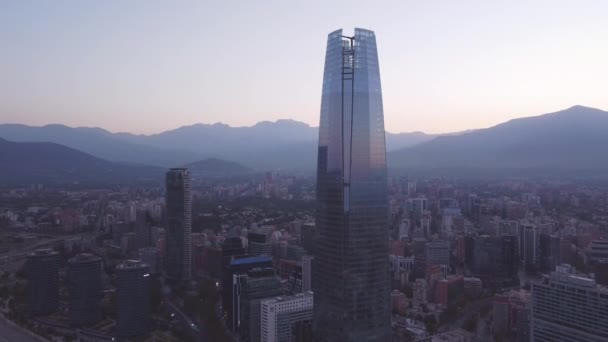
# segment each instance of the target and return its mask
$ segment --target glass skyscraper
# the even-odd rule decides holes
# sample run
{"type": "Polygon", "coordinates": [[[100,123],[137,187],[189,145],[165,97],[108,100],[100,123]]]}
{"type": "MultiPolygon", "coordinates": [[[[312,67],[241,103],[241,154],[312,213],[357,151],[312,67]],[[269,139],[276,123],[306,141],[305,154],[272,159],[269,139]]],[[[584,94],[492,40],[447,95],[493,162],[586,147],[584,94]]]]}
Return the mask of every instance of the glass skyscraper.
{"type": "Polygon", "coordinates": [[[388,216],[385,138],[382,97],[375,35],[372,31],[356,28],[353,37],[344,36],[341,30],[329,33],[327,45],[322,95],[319,136],[317,175],[317,206],[316,228],[318,233],[315,247],[313,272],[314,308],[313,328],[316,341],[390,341],[390,294],[388,252],[388,216]]]}
{"type": "Polygon", "coordinates": [[[166,233],[166,270],[168,277],[174,280],[189,280],[191,277],[191,204],[190,181],[190,175],[187,169],[183,168],[172,168],[166,174],[166,222],[167,226],[166,233]]]}

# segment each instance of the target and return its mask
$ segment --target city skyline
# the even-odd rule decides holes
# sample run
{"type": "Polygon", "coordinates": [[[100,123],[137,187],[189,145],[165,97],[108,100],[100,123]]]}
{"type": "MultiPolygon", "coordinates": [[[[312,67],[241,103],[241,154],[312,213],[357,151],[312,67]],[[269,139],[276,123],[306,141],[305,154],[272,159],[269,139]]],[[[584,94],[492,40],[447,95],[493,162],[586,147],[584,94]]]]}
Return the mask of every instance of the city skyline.
{"type": "Polygon", "coordinates": [[[224,122],[233,126],[247,126],[259,121],[289,118],[317,126],[318,96],[321,90],[317,80],[322,74],[321,66],[315,63],[323,54],[321,36],[337,27],[368,26],[383,37],[382,71],[385,94],[386,127],[393,132],[423,131],[429,133],[442,133],[487,127],[513,118],[554,111],[575,105],[608,108],[600,80],[608,77],[608,49],[601,42],[608,32],[602,17],[607,5],[599,1],[586,1],[583,7],[564,1],[501,4],[496,2],[472,3],[424,3],[384,2],[384,6],[367,6],[361,2],[344,6],[319,4],[283,6],[279,3],[210,5],[199,3],[175,5],[105,2],[93,5],[56,2],[44,5],[33,2],[19,1],[0,4],[0,36],[8,47],[0,59],[0,70],[5,76],[0,82],[0,121],[37,125],[60,123],[72,126],[93,126],[115,131],[149,133],[200,122],[224,122]],[[314,14],[317,24],[311,26],[307,19],[314,14]]]}

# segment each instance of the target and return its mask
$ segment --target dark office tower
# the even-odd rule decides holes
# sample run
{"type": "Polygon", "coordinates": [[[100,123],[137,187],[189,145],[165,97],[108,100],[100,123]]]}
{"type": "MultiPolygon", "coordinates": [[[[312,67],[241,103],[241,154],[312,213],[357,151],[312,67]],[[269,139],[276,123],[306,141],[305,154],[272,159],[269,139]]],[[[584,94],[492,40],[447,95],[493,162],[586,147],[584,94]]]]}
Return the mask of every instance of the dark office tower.
{"type": "Polygon", "coordinates": [[[508,236],[498,237],[483,235],[481,236],[472,236],[467,238],[467,265],[473,276],[481,279],[485,287],[494,288],[498,288],[515,285],[518,281],[517,272],[518,268],[517,255],[517,238],[514,236],[508,236]]]}
{"type": "Polygon", "coordinates": [[[221,250],[222,258],[222,263],[224,269],[229,266],[232,260],[245,257],[247,254],[243,245],[242,241],[240,237],[230,237],[226,238],[222,244],[221,250]]]}
{"type": "Polygon", "coordinates": [[[236,333],[239,327],[239,313],[240,307],[239,298],[241,286],[241,282],[248,272],[256,268],[260,268],[264,269],[273,267],[273,263],[271,258],[266,256],[253,257],[241,258],[232,260],[228,266],[223,270],[222,279],[222,294],[223,308],[226,313],[226,324],[231,332],[236,333]]]}
{"type": "Polygon", "coordinates": [[[525,225],[524,228],[524,241],[523,250],[524,258],[523,257],[525,271],[531,273],[536,272],[539,264],[539,236],[538,231],[534,225],[525,225]]]}
{"type": "Polygon", "coordinates": [[[315,242],[314,241],[316,233],[316,227],[314,223],[303,224],[300,230],[300,238],[302,247],[311,255],[314,255],[314,246],[315,242]]]}
{"type": "Polygon", "coordinates": [[[191,205],[190,182],[190,175],[187,169],[183,168],[172,168],[166,175],[166,270],[168,277],[177,280],[189,280],[191,276],[191,205]]]}
{"type": "Polygon", "coordinates": [[[251,256],[271,256],[271,247],[270,240],[267,234],[263,232],[258,232],[252,231],[247,234],[249,254],[251,256]]]}
{"type": "Polygon", "coordinates": [[[242,277],[240,282],[240,290],[238,294],[239,308],[239,326],[238,330],[241,338],[240,341],[247,342],[261,342],[261,299],[283,295],[283,289],[281,285],[281,280],[275,273],[274,268],[255,268],[242,277]]]}
{"type": "Polygon", "coordinates": [[[100,304],[102,296],[102,259],[92,254],[82,253],[69,260],[67,273],[69,298],[69,313],[70,323],[77,326],[84,325],[88,325],[97,322],[101,317],[101,308],[100,304]]]}
{"type": "Polygon", "coordinates": [[[151,246],[152,236],[151,225],[149,221],[149,215],[147,211],[142,209],[137,209],[136,212],[135,230],[136,238],[136,243],[138,248],[143,248],[151,246]]]}
{"type": "Polygon", "coordinates": [[[313,328],[316,341],[390,341],[390,287],[388,253],[388,216],[385,138],[382,97],[375,35],[372,31],[356,28],[354,37],[345,37],[340,29],[328,35],[322,95],[319,136],[317,175],[317,207],[316,226],[318,237],[314,252],[315,262],[313,270],[314,310],[313,328]]]}
{"type": "Polygon", "coordinates": [[[414,268],[414,276],[416,279],[425,277],[426,263],[427,265],[426,258],[427,255],[426,250],[427,240],[424,238],[414,238],[413,241],[414,268]]]}
{"type": "Polygon", "coordinates": [[[51,314],[57,310],[59,301],[59,268],[60,258],[59,253],[51,249],[38,249],[27,256],[26,275],[28,280],[27,291],[27,309],[29,314],[33,316],[51,314]]]}
{"type": "Polygon", "coordinates": [[[136,336],[146,333],[148,329],[149,317],[150,291],[150,277],[148,265],[137,260],[128,260],[116,266],[116,281],[117,285],[116,300],[116,323],[117,335],[123,337],[136,336]]]}

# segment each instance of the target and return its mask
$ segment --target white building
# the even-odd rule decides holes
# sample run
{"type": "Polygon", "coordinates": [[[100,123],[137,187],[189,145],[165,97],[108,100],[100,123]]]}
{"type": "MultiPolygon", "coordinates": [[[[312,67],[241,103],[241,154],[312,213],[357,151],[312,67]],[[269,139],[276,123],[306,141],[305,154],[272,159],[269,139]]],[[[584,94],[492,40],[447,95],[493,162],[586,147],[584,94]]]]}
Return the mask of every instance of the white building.
{"type": "Polygon", "coordinates": [[[313,310],[313,294],[311,291],[291,296],[278,297],[262,300],[261,305],[261,312],[262,316],[261,321],[261,333],[262,341],[269,342],[289,342],[291,339],[291,329],[293,324],[300,321],[312,320],[313,310]]]}

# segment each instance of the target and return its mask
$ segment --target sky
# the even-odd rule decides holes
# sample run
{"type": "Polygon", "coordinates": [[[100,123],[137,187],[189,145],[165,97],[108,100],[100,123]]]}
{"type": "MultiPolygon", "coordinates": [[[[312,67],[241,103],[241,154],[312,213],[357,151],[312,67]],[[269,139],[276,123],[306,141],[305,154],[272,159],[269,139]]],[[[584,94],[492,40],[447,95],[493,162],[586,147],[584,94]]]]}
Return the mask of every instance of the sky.
{"type": "Polygon", "coordinates": [[[37,125],[60,123],[72,126],[98,126],[115,132],[154,133],[190,124],[222,122],[234,126],[248,126],[264,120],[292,119],[318,126],[324,56],[328,32],[341,28],[350,34],[356,26],[376,31],[383,92],[386,131],[442,133],[487,127],[515,118],[557,111],[577,104],[608,110],[608,1],[565,1],[561,0],[511,1],[410,1],[351,0],[347,1],[230,1],[96,1],[4,0],[0,2],[0,123],[19,123],[37,125]]]}

